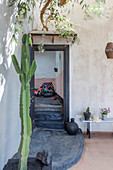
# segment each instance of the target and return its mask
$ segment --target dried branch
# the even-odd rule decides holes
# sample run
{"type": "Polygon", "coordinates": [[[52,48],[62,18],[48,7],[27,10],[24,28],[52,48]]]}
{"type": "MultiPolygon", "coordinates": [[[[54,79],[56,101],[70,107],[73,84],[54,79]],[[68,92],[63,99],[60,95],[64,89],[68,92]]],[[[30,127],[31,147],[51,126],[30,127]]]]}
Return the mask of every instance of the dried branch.
{"type": "Polygon", "coordinates": [[[48,27],[47,26],[44,22],[44,20],[43,16],[47,8],[52,1],[53,0],[48,0],[44,7],[42,9],[40,15],[41,22],[43,26],[44,29],[45,27],[46,31],[48,31],[48,27]]]}

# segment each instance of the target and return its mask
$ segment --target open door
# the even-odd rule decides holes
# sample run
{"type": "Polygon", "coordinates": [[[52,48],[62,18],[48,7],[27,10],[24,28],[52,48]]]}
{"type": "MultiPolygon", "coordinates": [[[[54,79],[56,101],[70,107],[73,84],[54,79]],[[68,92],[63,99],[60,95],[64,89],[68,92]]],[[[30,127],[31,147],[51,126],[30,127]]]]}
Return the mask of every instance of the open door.
{"type": "MultiPolygon", "coordinates": [[[[59,59],[60,61],[60,57],[62,53],[64,57],[63,62],[64,73],[63,74],[63,92],[64,104],[63,109],[64,113],[63,120],[64,124],[69,121],[69,46],[67,45],[44,45],[45,52],[53,52],[53,54],[55,53],[59,55],[59,59]]],[[[34,106],[34,101],[35,103],[34,96],[34,89],[36,82],[35,82],[36,80],[34,76],[33,76],[31,81],[30,84],[31,99],[30,114],[32,121],[33,121],[35,117],[34,106]]],[[[33,47],[30,47],[30,52],[31,62],[34,58],[34,52],[35,54],[37,50],[38,52],[38,43],[36,46],[34,43],[33,47]]],[[[55,66],[56,72],[58,71],[56,67],[55,66]]]]}

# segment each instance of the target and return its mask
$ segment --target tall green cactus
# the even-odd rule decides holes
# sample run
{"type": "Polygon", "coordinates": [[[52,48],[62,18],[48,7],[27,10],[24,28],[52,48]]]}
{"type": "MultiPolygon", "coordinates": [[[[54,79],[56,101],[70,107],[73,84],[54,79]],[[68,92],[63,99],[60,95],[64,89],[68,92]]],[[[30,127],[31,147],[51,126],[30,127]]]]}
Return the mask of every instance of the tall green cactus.
{"type": "Polygon", "coordinates": [[[32,131],[31,119],[29,115],[30,99],[30,85],[29,85],[31,78],[35,72],[36,70],[36,64],[35,59],[30,67],[30,60],[29,43],[29,38],[27,34],[24,34],[22,40],[21,60],[21,68],[19,65],[17,59],[15,55],[12,55],[12,61],[16,71],[19,75],[21,84],[20,103],[20,109],[21,127],[21,140],[20,145],[18,150],[19,154],[19,164],[18,169],[21,170],[27,170],[27,160],[29,153],[30,138],[32,131]]]}

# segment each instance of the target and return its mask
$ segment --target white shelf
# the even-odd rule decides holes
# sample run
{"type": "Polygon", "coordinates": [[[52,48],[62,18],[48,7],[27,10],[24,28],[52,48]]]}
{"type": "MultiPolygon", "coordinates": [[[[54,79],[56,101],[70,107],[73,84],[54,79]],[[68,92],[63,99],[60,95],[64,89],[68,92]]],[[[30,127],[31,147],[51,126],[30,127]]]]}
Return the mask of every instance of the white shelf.
{"type": "Polygon", "coordinates": [[[91,123],[113,123],[113,118],[107,118],[106,120],[102,120],[102,118],[100,121],[92,120],[88,120],[80,119],[80,121],[82,121],[84,123],[90,122],[91,123]]]}

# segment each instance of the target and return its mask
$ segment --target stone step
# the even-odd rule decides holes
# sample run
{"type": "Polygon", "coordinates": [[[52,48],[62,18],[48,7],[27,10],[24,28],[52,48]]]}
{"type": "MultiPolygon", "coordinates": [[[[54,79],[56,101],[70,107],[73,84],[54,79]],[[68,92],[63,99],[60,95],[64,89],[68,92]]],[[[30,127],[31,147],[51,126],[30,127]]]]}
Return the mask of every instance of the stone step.
{"type": "Polygon", "coordinates": [[[58,112],[62,112],[63,111],[62,107],[58,106],[60,107],[56,107],[52,106],[51,107],[47,106],[44,107],[42,106],[38,107],[35,107],[35,112],[45,112],[43,111],[51,112],[55,112],[53,111],[58,112]]]}
{"type": "Polygon", "coordinates": [[[64,122],[62,121],[56,121],[52,120],[54,121],[44,120],[45,121],[41,120],[34,119],[33,124],[33,128],[37,127],[51,129],[64,129],[64,122]]]}
{"type": "Polygon", "coordinates": [[[38,112],[40,111],[35,111],[35,119],[40,120],[63,120],[63,113],[61,112],[56,112],[54,111],[55,112],[46,111],[43,112],[43,111],[38,112]]]}

